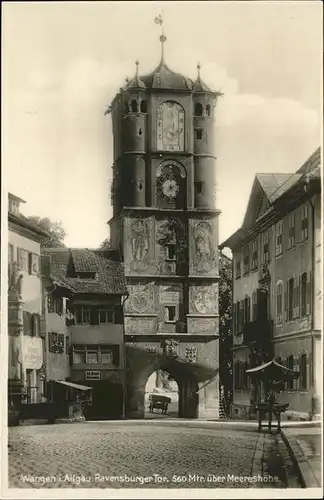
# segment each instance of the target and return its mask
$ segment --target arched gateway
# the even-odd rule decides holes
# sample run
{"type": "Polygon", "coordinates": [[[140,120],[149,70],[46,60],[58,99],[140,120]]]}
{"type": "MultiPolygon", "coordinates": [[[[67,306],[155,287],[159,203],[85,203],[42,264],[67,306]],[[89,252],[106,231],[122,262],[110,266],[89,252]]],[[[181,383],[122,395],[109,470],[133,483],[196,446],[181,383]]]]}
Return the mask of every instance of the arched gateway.
{"type": "MultiPolygon", "coordinates": [[[[140,76],[138,62],[135,76],[116,95],[109,108],[112,118],[114,138],[113,191],[113,216],[109,223],[112,247],[123,261],[129,294],[124,304],[124,315],[126,358],[126,416],[130,418],[143,418],[145,385],[150,374],[158,368],[167,370],[179,385],[179,415],[188,418],[218,418],[218,281],[219,277],[218,256],[218,210],[215,205],[216,179],[216,159],[214,149],[214,112],[218,93],[213,91],[201,80],[198,66],[198,76],[195,82],[170,70],[166,64],[163,49],[160,63],[152,73],[140,76]],[[137,106],[128,106],[133,101],[137,106]]],[[[166,40],[164,34],[161,38],[162,46],[166,40]]]]}

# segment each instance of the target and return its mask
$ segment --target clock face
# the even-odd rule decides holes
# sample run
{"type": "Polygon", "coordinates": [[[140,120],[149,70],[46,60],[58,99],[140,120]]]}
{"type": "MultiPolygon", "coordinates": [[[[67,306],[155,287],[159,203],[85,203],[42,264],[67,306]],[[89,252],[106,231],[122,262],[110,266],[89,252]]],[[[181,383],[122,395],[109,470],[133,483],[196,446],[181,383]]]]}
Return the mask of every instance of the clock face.
{"type": "Polygon", "coordinates": [[[169,172],[167,168],[166,170],[161,173],[157,180],[157,191],[158,197],[161,201],[165,203],[169,203],[175,200],[179,192],[180,188],[177,177],[171,168],[169,172]]]}
{"type": "Polygon", "coordinates": [[[157,149],[162,150],[180,151],[184,149],[184,109],[176,102],[167,101],[160,105],[157,110],[157,149]]]}

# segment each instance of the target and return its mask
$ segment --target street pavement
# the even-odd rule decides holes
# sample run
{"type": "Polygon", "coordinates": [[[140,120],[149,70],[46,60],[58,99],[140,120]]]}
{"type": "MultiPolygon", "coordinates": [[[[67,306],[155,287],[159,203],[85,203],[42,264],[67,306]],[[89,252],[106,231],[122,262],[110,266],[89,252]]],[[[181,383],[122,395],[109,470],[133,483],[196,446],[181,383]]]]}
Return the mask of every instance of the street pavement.
{"type": "Polygon", "coordinates": [[[312,428],[290,428],[284,429],[284,435],[288,441],[294,455],[298,463],[300,471],[306,487],[317,488],[322,486],[322,442],[321,427],[317,426],[312,428]]]}
{"type": "Polygon", "coordinates": [[[100,488],[141,487],[158,488],[162,487],[175,488],[276,488],[299,487],[286,448],[279,435],[258,434],[254,429],[235,429],[220,425],[193,427],[184,423],[178,426],[168,425],[165,420],[160,426],[157,421],[146,421],[141,424],[109,421],[46,425],[33,425],[9,428],[9,453],[8,460],[10,488],[100,488]]]}

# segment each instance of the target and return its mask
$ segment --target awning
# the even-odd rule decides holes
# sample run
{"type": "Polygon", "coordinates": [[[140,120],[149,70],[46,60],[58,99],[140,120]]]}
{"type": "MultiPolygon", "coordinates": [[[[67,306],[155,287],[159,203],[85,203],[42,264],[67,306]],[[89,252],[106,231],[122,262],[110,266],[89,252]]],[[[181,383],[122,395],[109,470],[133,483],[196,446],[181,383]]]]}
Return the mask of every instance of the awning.
{"type": "Polygon", "coordinates": [[[84,391],[91,390],[92,388],[93,387],[85,386],[78,384],[66,381],[55,381],[55,382],[66,386],[77,390],[84,391]]]}
{"type": "Polygon", "coordinates": [[[265,378],[269,380],[276,381],[285,381],[289,379],[297,378],[299,376],[299,372],[291,369],[287,367],[280,364],[273,359],[273,360],[256,367],[246,370],[247,374],[259,376],[261,378],[265,378]]]}

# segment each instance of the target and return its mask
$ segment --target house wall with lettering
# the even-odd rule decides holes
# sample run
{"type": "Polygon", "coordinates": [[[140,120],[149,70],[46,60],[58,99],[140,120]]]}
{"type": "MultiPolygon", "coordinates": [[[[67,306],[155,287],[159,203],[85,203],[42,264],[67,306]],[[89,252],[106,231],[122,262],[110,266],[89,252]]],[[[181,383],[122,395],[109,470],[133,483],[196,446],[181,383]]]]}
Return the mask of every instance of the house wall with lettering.
{"type": "Polygon", "coordinates": [[[70,333],[66,323],[66,309],[67,299],[63,296],[62,299],[63,305],[61,314],[46,311],[47,325],[47,341],[46,350],[47,354],[46,359],[46,371],[48,380],[64,380],[70,376],[70,350],[71,342],[70,333]]]}

